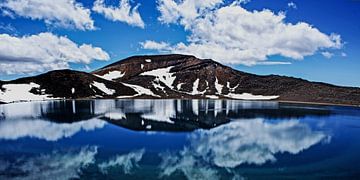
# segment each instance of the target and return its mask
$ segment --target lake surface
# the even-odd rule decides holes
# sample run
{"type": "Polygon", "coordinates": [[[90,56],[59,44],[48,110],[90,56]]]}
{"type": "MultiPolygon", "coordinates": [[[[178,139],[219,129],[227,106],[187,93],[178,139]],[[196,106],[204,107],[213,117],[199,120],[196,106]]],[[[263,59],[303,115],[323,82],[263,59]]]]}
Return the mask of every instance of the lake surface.
{"type": "Polygon", "coordinates": [[[323,178],[360,179],[360,108],[329,106],[310,106],[290,104],[282,104],[275,102],[252,102],[232,100],[84,100],[82,101],[59,101],[20,103],[0,105],[0,179],[212,179],[286,179],[323,178]]]}

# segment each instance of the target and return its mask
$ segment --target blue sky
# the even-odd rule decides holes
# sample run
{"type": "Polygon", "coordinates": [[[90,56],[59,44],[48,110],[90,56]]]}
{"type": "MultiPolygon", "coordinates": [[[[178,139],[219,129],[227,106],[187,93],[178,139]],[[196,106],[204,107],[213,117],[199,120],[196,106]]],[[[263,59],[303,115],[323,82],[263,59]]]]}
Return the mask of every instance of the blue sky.
{"type": "MultiPolygon", "coordinates": [[[[164,0],[153,1],[147,0],[134,0],[129,2],[130,13],[126,12],[126,8],[119,8],[119,0],[107,0],[103,2],[99,1],[99,9],[94,9],[94,1],[77,0],[76,5],[81,6],[81,10],[65,13],[38,12],[30,7],[24,8],[21,4],[26,0],[17,0],[19,4],[10,4],[5,0],[0,7],[0,66],[1,81],[41,73],[49,70],[67,67],[79,70],[90,71],[132,55],[182,52],[196,55],[202,58],[211,58],[243,71],[264,75],[275,74],[297,77],[314,81],[318,81],[347,86],[360,86],[360,51],[360,10],[360,1],[351,0],[333,1],[321,0],[313,1],[279,0],[275,1],[263,0],[239,1],[236,5],[233,1],[207,0],[210,4],[201,4],[187,0],[180,1],[164,0]],[[199,29],[200,24],[209,22],[214,23],[220,28],[224,27],[230,31],[234,30],[231,35],[212,28],[199,29]],[[178,8],[167,13],[158,9],[161,7],[171,9],[166,2],[170,2],[178,8]],[[280,16],[284,17],[275,29],[269,30],[272,26],[271,22],[280,16]],[[195,5],[196,14],[189,15],[192,7],[180,5],[185,2],[195,5]],[[267,44],[273,37],[276,42],[271,48],[267,44]],[[262,18],[271,23],[261,25],[260,20],[255,18],[262,18]],[[289,43],[295,47],[289,48],[277,42],[289,43]],[[110,6],[119,9],[116,13],[108,11],[110,6]],[[303,21],[307,26],[303,29],[296,24],[303,21]],[[256,12],[269,11],[270,13],[255,16],[256,12]],[[332,35],[339,35],[342,41],[335,41],[332,35]],[[63,48],[67,50],[81,53],[56,51],[63,48]],[[84,44],[91,45],[91,48],[80,48],[84,44]],[[214,17],[218,18],[222,17],[221,21],[215,22],[214,17]],[[235,16],[234,22],[225,22],[235,16]],[[138,14],[142,20],[137,19],[133,14],[138,14]],[[252,31],[262,30],[258,35],[252,31]],[[242,51],[251,51],[249,56],[242,51]],[[242,27],[241,32],[237,31],[237,27],[242,27]],[[288,32],[288,34],[282,32],[282,28],[288,32]],[[152,46],[145,42],[153,42],[152,46]],[[227,35],[234,38],[226,39],[227,35]]],[[[50,8],[55,12],[59,9],[52,3],[50,8]]],[[[71,8],[68,0],[59,0],[71,8]]],[[[46,7],[51,5],[44,3],[39,5],[46,7]]],[[[68,7],[60,3],[58,7],[68,7]]],[[[40,0],[29,0],[34,3],[40,0]]]]}

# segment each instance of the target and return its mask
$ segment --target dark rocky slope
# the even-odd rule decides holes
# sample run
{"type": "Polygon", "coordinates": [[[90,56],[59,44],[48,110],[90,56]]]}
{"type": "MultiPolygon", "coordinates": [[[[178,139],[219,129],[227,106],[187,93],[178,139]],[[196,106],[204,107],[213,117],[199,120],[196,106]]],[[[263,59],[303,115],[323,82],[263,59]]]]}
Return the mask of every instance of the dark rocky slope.
{"type": "Polygon", "coordinates": [[[88,73],[70,70],[56,70],[36,76],[30,77],[22,78],[5,83],[8,84],[24,84],[35,83],[41,86],[38,88],[34,88],[30,91],[34,94],[49,94],[53,97],[58,98],[78,98],[101,97],[115,97],[121,95],[133,95],[137,93],[133,89],[123,85],[119,83],[117,83],[100,78],[88,73]],[[107,88],[111,89],[116,90],[114,94],[110,95],[107,94],[97,87],[92,84],[95,82],[102,83],[106,85],[107,88]]]}
{"type": "Polygon", "coordinates": [[[32,77],[23,78],[12,81],[0,82],[0,101],[3,101],[9,91],[5,88],[7,84],[23,84],[36,83],[41,87],[32,88],[30,92],[34,94],[46,94],[50,97],[71,98],[187,98],[226,98],[256,100],[271,100],[322,103],[354,105],[360,105],[360,88],[336,86],[324,83],[312,82],[306,80],[295,78],[275,75],[263,76],[238,71],[209,59],[202,60],[193,56],[172,54],[173,55],[136,56],[130,57],[104,67],[91,73],[67,70],[59,70],[32,77]]]}
{"type": "Polygon", "coordinates": [[[336,86],[324,83],[312,82],[302,79],[275,75],[261,76],[238,71],[211,60],[200,60],[193,56],[179,55],[158,55],[156,56],[134,56],[115,63],[93,72],[95,74],[102,75],[115,70],[125,73],[123,77],[113,80],[117,82],[126,82],[132,84],[137,84],[145,87],[151,89],[154,93],[166,98],[179,98],[179,96],[188,96],[193,89],[195,80],[199,80],[197,90],[205,93],[196,95],[198,97],[206,97],[206,95],[217,95],[221,98],[225,98],[230,93],[236,94],[249,93],[254,95],[275,96],[279,96],[276,100],[287,101],[310,102],[360,105],[360,88],[344,87],[336,86]],[[145,76],[139,74],[160,68],[164,68],[172,66],[170,73],[176,77],[172,84],[174,88],[170,88],[153,76],[145,76]],[[223,86],[220,93],[216,90],[216,84],[223,86]],[[159,85],[165,89],[155,87],[159,85]],[[145,61],[151,59],[151,63],[145,61]],[[179,89],[178,84],[182,84],[179,89]]]}

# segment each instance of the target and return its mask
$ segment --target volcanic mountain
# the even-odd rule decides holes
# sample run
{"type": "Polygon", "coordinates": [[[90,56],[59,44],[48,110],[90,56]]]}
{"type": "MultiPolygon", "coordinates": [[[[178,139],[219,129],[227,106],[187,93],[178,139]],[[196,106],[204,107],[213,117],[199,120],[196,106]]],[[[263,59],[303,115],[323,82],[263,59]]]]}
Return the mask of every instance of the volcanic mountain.
{"type": "Polygon", "coordinates": [[[261,76],[236,70],[209,59],[199,59],[193,56],[185,55],[173,54],[169,55],[135,56],[127,58],[94,71],[90,73],[68,70],[57,70],[36,76],[23,78],[11,81],[0,81],[0,101],[5,102],[10,102],[34,100],[57,99],[99,98],[197,98],[259,100],[269,100],[335,104],[360,105],[360,88],[336,86],[324,83],[314,82],[296,78],[275,75],[261,76]]]}

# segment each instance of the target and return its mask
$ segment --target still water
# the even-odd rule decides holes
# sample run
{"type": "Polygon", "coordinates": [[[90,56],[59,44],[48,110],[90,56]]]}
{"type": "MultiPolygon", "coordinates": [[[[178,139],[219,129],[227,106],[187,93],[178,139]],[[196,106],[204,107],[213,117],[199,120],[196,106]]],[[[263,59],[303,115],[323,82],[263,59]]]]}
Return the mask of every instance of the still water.
{"type": "Polygon", "coordinates": [[[279,179],[330,178],[353,179],[360,178],[360,108],[329,106],[311,106],[288,104],[273,102],[256,102],[229,100],[84,100],[82,101],[59,101],[20,103],[0,105],[0,179],[209,179],[279,179]]]}

